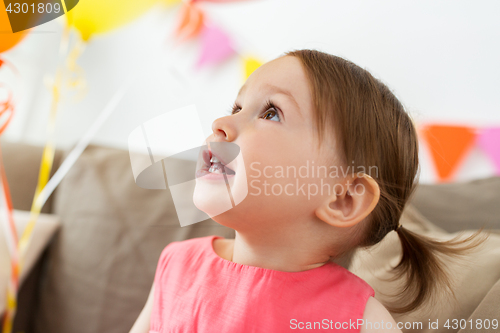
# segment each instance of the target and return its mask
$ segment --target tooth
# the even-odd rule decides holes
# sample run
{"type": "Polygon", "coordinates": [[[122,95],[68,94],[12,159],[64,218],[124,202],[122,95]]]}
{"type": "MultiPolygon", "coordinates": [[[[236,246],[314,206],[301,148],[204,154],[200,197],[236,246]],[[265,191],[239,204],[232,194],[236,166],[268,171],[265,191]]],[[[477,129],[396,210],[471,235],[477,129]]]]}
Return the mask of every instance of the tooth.
{"type": "Polygon", "coordinates": [[[212,173],[223,173],[222,165],[219,163],[215,163],[217,164],[214,164],[210,167],[208,171],[212,173]]]}
{"type": "Polygon", "coordinates": [[[220,163],[220,159],[219,161],[218,158],[216,156],[212,156],[211,160],[210,161],[210,162],[215,163],[220,163]]]}

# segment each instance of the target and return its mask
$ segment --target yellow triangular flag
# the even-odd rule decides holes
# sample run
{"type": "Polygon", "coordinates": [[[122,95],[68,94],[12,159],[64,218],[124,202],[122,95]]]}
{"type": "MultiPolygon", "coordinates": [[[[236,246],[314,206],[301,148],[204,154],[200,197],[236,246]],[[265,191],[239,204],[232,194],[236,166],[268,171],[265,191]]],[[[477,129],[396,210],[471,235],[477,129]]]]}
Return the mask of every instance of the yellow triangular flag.
{"type": "Polygon", "coordinates": [[[256,69],[262,65],[262,62],[256,58],[249,56],[248,57],[244,57],[244,77],[243,81],[247,81],[246,80],[256,69]]]}

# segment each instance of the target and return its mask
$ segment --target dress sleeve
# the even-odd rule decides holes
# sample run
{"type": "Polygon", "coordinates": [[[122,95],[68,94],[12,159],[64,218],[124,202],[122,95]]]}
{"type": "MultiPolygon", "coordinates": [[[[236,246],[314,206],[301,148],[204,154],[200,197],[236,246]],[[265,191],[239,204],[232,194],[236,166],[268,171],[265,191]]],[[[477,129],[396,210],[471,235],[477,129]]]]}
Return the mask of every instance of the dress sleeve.
{"type": "Polygon", "coordinates": [[[160,285],[157,283],[162,273],[165,269],[171,256],[176,244],[180,242],[175,241],[168,244],[162,251],[159,258],[154,278],[154,282],[155,286],[156,286],[160,285]]]}
{"type": "Polygon", "coordinates": [[[153,305],[151,314],[150,319],[150,326],[149,333],[159,333],[163,331],[162,328],[163,324],[162,317],[163,312],[162,303],[162,299],[163,295],[161,283],[162,277],[165,271],[169,261],[174,251],[176,242],[171,242],[163,249],[160,255],[156,269],[154,280],[154,290],[153,305]]]}

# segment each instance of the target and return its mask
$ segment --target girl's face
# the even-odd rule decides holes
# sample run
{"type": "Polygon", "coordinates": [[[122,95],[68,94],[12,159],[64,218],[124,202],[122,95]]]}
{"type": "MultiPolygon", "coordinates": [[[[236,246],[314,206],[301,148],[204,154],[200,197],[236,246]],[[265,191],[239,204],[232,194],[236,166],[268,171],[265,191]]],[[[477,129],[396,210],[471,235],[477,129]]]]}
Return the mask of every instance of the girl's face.
{"type": "MultiPolygon", "coordinates": [[[[313,101],[307,78],[299,59],[292,56],[285,56],[264,64],[252,73],[240,91],[235,101],[233,114],[215,120],[212,126],[213,134],[206,139],[209,146],[211,142],[229,142],[237,145],[241,150],[241,156],[226,166],[235,172],[229,171],[226,175],[235,206],[221,203],[221,199],[228,198],[228,189],[223,176],[206,173],[198,174],[194,196],[195,205],[220,223],[236,230],[242,230],[248,227],[278,228],[302,217],[310,217],[321,200],[331,193],[325,183],[333,185],[332,179],[320,178],[316,175],[318,166],[330,166],[334,156],[332,146],[322,144],[319,151],[314,131],[313,110],[313,101]]],[[[200,157],[199,164],[200,168],[208,169],[212,164],[200,157]]]]}

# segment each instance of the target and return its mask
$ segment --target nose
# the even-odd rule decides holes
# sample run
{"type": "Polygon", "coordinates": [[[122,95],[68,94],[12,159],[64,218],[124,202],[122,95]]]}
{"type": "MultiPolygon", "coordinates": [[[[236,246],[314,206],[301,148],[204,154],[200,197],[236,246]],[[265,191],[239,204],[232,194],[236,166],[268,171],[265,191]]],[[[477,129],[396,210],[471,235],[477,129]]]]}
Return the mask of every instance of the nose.
{"type": "Polygon", "coordinates": [[[223,141],[233,141],[236,136],[236,130],[235,125],[229,118],[232,116],[227,116],[216,119],[213,123],[212,128],[214,138],[223,141]]]}

